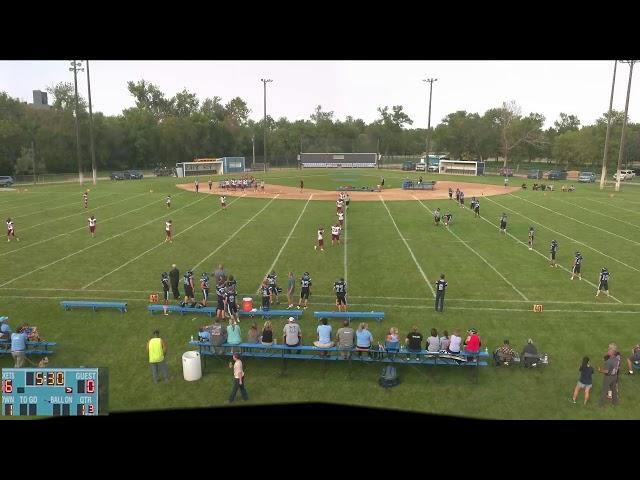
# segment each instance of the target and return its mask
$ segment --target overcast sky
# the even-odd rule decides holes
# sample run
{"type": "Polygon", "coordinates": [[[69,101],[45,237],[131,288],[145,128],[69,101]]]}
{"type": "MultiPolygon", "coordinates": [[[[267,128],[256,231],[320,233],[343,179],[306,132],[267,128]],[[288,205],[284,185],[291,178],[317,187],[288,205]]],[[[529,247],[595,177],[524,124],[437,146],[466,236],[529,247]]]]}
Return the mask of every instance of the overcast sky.
{"type": "MultiPolygon", "coordinates": [[[[377,107],[383,106],[402,105],[416,127],[426,128],[428,112],[428,84],[421,79],[432,77],[439,79],[434,83],[431,124],[436,126],[446,114],[459,110],[482,113],[506,101],[515,100],[522,108],[522,113],[536,112],[545,115],[546,127],[551,126],[561,112],[577,115],[583,124],[591,124],[608,109],[614,61],[91,61],[92,108],[107,115],[116,115],[135,104],[126,87],[127,81],[144,79],[158,85],[168,98],[184,88],[196,94],[200,101],[207,97],[220,96],[224,103],[236,96],[243,98],[251,109],[250,117],[257,120],[263,116],[263,90],[261,78],[274,79],[267,86],[267,113],[276,119],[283,116],[290,120],[307,119],[319,103],[326,111],[334,111],[336,118],[343,119],[348,115],[370,122],[378,118],[377,107]]],[[[74,82],[68,61],[0,61],[0,91],[32,103],[32,90],[45,88],[61,81],[74,82]]],[[[629,68],[627,64],[618,64],[614,109],[624,110],[629,68]]],[[[640,122],[640,94],[637,73],[633,80],[629,111],[631,121],[640,122]]],[[[79,90],[86,99],[86,71],[79,76],[79,90]]]]}

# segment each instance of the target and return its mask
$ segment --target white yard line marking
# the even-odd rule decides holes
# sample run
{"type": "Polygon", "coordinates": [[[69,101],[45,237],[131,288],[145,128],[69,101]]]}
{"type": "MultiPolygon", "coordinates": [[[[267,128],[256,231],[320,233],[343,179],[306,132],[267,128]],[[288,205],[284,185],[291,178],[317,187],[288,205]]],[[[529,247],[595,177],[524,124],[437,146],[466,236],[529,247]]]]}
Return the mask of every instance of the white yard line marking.
{"type": "MultiPolygon", "coordinates": [[[[528,248],[528,245],[507,231],[506,234],[517,242],[524,246],[524,247],[528,248]]],[[[499,230],[499,226],[495,225],[485,218],[483,217],[478,217],[480,218],[493,227],[499,230]]],[[[591,282],[586,278],[582,280],[596,289],[599,287],[597,285],[591,282]]],[[[548,260],[548,257],[543,254],[534,248],[533,251],[540,256],[548,260]]],[[[558,264],[561,269],[568,273],[572,273],[569,269],[560,264],[558,264]]],[[[613,296],[609,296],[616,302],[622,304],[620,300],[613,296]]],[[[560,302],[563,303],[573,303],[571,302],[560,302]]],[[[545,303],[551,303],[550,301],[545,303]]]]}
{"type": "MultiPolygon", "coordinates": [[[[160,247],[165,244],[165,241],[162,241],[144,252],[129,260],[123,264],[82,287],[81,290],[86,290],[90,286],[100,281],[110,275],[116,272],[137,260],[145,255],[150,252],[160,247]]],[[[176,238],[183,234],[222,211],[224,211],[220,208],[209,215],[203,218],[197,222],[191,225],[185,229],[177,233],[173,238],[176,238]]],[[[245,194],[235,198],[228,204],[230,205],[237,201],[245,196],[245,194]]]]}
{"type": "Polygon", "coordinates": [[[576,203],[564,201],[565,200],[558,200],[561,202],[581,209],[589,212],[595,214],[606,217],[610,220],[613,220],[619,222],[624,223],[633,227],[636,228],[640,229],[640,226],[623,220],[621,220],[611,215],[604,214],[600,212],[588,209],[576,204],[576,203]]]}
{"type": "MultiPolygon", "coordinates": [[[[285,241],[281,247],[275,258],[273,262],[263,277],[264,278],[273,270],[280,256],[284,250],[304,213],[309,203],[313,196],[313,194],[311,194],[308,199],[290,231],[285,241]]],[[[255,293],[260,292],[260,286],[259,286],[255,293]]]]}
{"type": "MultiPolygon", "coordinates": [[[[479,253],[469,245],[456,234],[455,234],[451,228],[445,229],[450,233],[477,256],[499,276],[506,283],[517,293],[518,293],[523,300],[528,301],[530,300],[512,283],[503,275],[488,261],[479,253]]],[[[413,198],[418,201],[420,205],[432,214],[434,213],[416,197],[412,195],[413,198]]]]}
{"type": "MultiPolygon", "coordinates": [[[[17,251],[32,247],[69,234],[78,231],[87,229],[89,227],[85,226],[74,229],[68,232],[56,235],[40,241],[34,243],[30,243],[22,247],[2,253],[1,252],[0,257],[6,255],[13,253],[17,251]]],[[[143,209],[157,203],[157,200],[156,200],[137,208],[103,220],[100,220],[100,224],[103,224],[109,221],[129,214],[143,209]]],[[[183,194],[183,192],[176,194],[176,198],[177,196],[183,194]]]]}
{"type": "Polygon", "coordinates": [[[243,229],[261,213],[275,200],[280,196],[278,194],[270,200],[267,204],[252,217],[248,220],[240,227],[228,238],[213,251],[199,262],[190,269],[194,270],[203,263],[216,253],[225,245],[231,240],[243,229]]]}
{"type": "MultiPolygon", "coordinates": [[[[141,228],[159,220],[166,218],[166,214],[164,214],[136,227],[127,230],[118,234],[114,235],[94,244],[92,244],[82,249],[65,256],[46,265],[37,268],[31,271],[21,275],[1,284],[0,287],[3,287],[25,277],[63,261],[73,256],[104,243],[112,239],[120,237],[130,232],[141,228]]],[[[175,212],[179,211],[205,199],[204,195],[203,197],[173,211],[175,212]]]]}
{"type": "MultiPolygon", "coordinates": [[[[583,198],[583,199],[588,201],[593,202],[604,205],[610,208],[612,207],[621,210],[631,213],[636,214],[640,214],[640,211],[636,211],[621,207],[622,206],[615,205],[612,203],[608,203],[588,198],[583,198]]],[[[623,200],[627,203],[636,203],[640,204],[640,202],[631,202],[627,200],[623,200]]]]}
{"type": "Polygon", "coordinates": [[[397,225],[390,211],[386,205],[382,197],[383,196],[378,195],[380,200],[387,211],[390,218],[396,230],[400,237],[403,241],[413,260],[415,264],[423,278],[425,282],[429,288],[434,298],[435,298],[435,291],[419,263],[416,258],[408,243],[402,234],[397,225]]]}
{"type": "Polygon", "coordinates": [[[541,205],[535,203],[516,195],[510,194],[511,196],[553,213],[572,220],[576,222],[591,228],[599,230],[605,233],[619,238],[637,245],[640,245],[640,242],[635,241],[607,230],[587,223],[570,216],[561,213],[553,210],[541,205]]]}
{"type": "Polygon", "coordinates": [[[88,208],[83,212],[78,212],[68,215],[61,217],[51,219],[41,223],[23,228],[19,229],[21,233],[28,230],[50,223],[58,221],[75,216],[82,215],[88,215],[93,212],[102,208],[119,203],[131,200],[135,198],[147,194],[145,192],[120,200],[102,205],[98,207],[94,208],[88,208]]]}
{"type": "Polygon", "coordinates": [[[488,197],[483,197],[487,200],[499,206],[505,210],[510,211],[522,217],[527,219],[531,222],[572,241],[587,248],[624,266],[630,269],[635,271],[640,272],[640,270],[621,261],[614,257],[612,257],[586,244],[552,229],[530,218],[512,209],[507,207],[488,197]]]}

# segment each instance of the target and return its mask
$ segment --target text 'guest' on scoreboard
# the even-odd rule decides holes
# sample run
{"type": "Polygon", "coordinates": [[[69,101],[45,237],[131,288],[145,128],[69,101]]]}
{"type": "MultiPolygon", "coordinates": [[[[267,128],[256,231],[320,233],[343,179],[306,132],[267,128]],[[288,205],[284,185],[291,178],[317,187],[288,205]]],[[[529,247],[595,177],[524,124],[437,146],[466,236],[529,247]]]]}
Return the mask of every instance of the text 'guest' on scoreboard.
{"type": "Polygon", "coordinates": [[[2,416],[89,416],[104,415],[108,413],[108,368],[3,368],[2,373],[2,416]]]}

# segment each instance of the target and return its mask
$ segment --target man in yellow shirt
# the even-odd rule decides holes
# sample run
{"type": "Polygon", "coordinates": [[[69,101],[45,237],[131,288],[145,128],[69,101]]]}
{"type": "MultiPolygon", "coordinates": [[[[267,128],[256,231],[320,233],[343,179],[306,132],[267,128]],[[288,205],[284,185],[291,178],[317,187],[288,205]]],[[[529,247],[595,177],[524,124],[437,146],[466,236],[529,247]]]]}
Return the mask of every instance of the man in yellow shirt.
{"type": "Polygon", "coordinates": [[[168,368],[165,361],[165,356],[167,352],[167,345],[166,341],[160,338],[160,334],[158,330],[153,332],[153,338],[149,340],[146,346],[146,350],[148,354],[150,367],[153,380],[154,383],[157,383],[158,372],[161,372],[166,382],[169,378],[168,368]]]}

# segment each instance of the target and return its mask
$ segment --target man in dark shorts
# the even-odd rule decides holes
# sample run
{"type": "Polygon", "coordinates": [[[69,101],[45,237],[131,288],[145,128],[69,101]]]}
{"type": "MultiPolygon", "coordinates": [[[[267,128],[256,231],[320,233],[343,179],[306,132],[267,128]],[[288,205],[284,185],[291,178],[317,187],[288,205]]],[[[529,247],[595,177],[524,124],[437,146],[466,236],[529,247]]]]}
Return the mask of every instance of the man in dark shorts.
{"type": "Polygon", "coordinates": [[[474,207],[475,218],[480,217],[480,204],[478,200],[475,200],[474,207]]]}
{"type": "Polygon", "coordinates": [[[350,196],[347,192],[345,201],[346,209],[348,209],[350,202],[350,196]]]}
{"type": "Polygon", "coordinates": [[[460,192],[459,188],[456,188],[455,194],[456,200],[456,202],[459,202],[460,196],[460,192]]]}
{"type": "Polygon", "coordinates": [[[185,291],[184,302],[185,305],[191,303],[195,301],[194,290],[193,273],[189,270],[184,274],[183,281],[183,286],[185,291]]]}
{"type": "Polygon", "coordinates": [[[211,191],[212,187],[212,183],[213,183],[211,178],[209,178],[208,183],[209,190],[211,191]]]}
{"type": "Polygon", "coordinates": [[[304,272],[300,283],[301,287],[300,300],[297,308],[300,309],[302,305],[305,310],[308,306],[308,300],[310,293],[310,288],[312,284],[310,276],[308,272],[304,272]]]}
{"type": "Polygon", "coordinates": [[[464,208],[464,192],[462,191],[460,191],[459,201],[460,205],[460,208],[464,208]]]}
{"type": "Polygon", "coordinates": [[[302,179],[300,181],[300,193],[302,193],[304,185],[304,183],[302,179]]]}
{"type": "Polygon", "coordinates": [[[571,279],[572,281],[577,274],[578,277],[580,281],[581,279],[581,265],[583,258],[580,252],[576,252],[573,265],[572,268],[572,272],[571,279]]]}
{"type": "Polygon", "coordinates": [[[437,209],[434,212],[434,220],[436,228],[438,226],[439,226],[441,218],[441,213],[439,208],[435,208],[437,209]]]}
{"type": "Polygon", "coordinates": [[[170,282],[169,275],[164,271],[161,275],[161,281],[163,292],[163,305],[164,315],[168,315],[168,309],[167,307],[169,302],[169,298],[170,282]]]}
{"type": "Polygon", "coordinates": [[[595,296],[598,297],[600,292],[600,291],[604,291],[608,297],[609,295],[608,280],[610,276],[610,275],[606,267],[602,267],[599,277],[598,289],[595,296]]]}
{"type": "Polygon", "coordinates": [[[169,273],[169,277],[171,285],[171,289],[173,293],[174,299],[177,300],[180,298],[179,287],[179,283],[180,273],[177,268],[176,264],[172,264],[172,269],[169,273]]]}
{"type": "Polygon", "coordinates": [[[262,310],[269,310],[270,308],[270,292],[271,290],[266,279],[262,282],[262,284],[260,290],[261,291],[262,299],[262,310]]]}
{"type": "Polygon", "coordinates": [[[384,189],[385,180],[383,176],[381,179],[381,189],[384,189]]]}
{"type": "Polygon", "coordinates": [[[504,234],[506,234],[507,222],[507,215],[504,213],[502,213],[500,220],[500,232],[504,234]]]}
{"type": "Polygon", "coordinates": [[[217,301],[216,314],[216,318],[224,318],[225,314],[225,305],[226,289],[225,280],[221,278],[218,282],[216,286],[217,301]]]}
{"type": "Polygon", "coordinates": [[[201,278],[201,290],[203,295],[203,299],[202,302],[203,306],[207,306],[208,299],[210,287],[209,286],[209,277],[206,273],[202,273],[201,278]]]}
{"type": "Polygon", "coordinates": [[[278,289],[277,284],[277,275],[274,269],[266,277],[270,290],[270,303],[272,304],[276,303],[279,304],[278,289]]]}
{"type": "Polygon", "coordinates": [[[449,187],[448,190],[448,195],[450,200],[452,200],[453,195],[453,191],[451,187],[449,187]]]}
{"type": "Polygon", "coordinates": [[[342,311],[347,312],[346,289],[346,284],[344,278],[340,278],[337,282],[334,282],[334,288],[336,295],[336,306],[338,307],[338,311],[342,311]]]}
{"type": "Polygon", "coordinates": [[[237,299],[236,286],[236,282],[233,280],[231,275],[227,282],[225,290],[225,297],[227,312],[231,318],[235,318],[236,322],[239,322],[238,309],[236,299],[237,299]]]}
{"type": "Polygon", "coordinates": [[[557,269],[558,265],[556,263],[556,257],[558,249],[558,244],[556,240],[555,239],[551,241],[550,248],[550,266],[553,267],[555,266],[557,269]]]}
{"type": "Polygon", "coordinates": [[[449,212],[447,212],[444,216],[444,224],[447,229],[452,220],[452,214],[449,212]]]}

